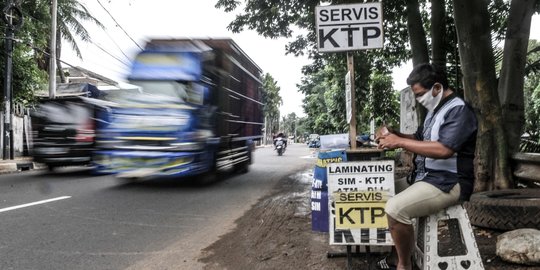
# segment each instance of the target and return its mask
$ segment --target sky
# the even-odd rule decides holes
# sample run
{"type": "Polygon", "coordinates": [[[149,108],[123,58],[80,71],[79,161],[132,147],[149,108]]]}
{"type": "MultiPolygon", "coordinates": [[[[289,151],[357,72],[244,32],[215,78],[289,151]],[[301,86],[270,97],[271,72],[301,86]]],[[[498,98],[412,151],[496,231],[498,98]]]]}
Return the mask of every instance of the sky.
{"type": "MultiPolygon", "coordinates": [[[[208,37],[215,38],[232,38],[252,59],[264,72],[272,75],[278,84],[283,101],[280,111],[282,116],[293,112],[300,117],[305,115],[301,107],[303,95],[297,91],[296,85],[300,83],[302,77],[301,68],[311,62],[305,57],[296,57],[292,55],[285,55],[285,46],[290,40],[284,38],[276,39],[267,39],[250,30],[246,30],[240,33],[233,33],[227,30],[227,25],[234,19],[235,15],[213,7],[218,0],[200,0],[194,1],[178,0],[79,0],[94,16],[105,25],[106,29],[102,30],[90,24],[86,24],[92,38],[92,43],[79,42],[79,46],[82,52],[83,60],[78,59],[68,45],[64,43],[61,59],[69,64],[83,67],[97,73],[118,81],[125,81],[130,61],[140,49],[138,46],[144,47],[145,40],[152,38],[208,37]]],[[[394,89],[400,90],[406,87],[405,79],[412,68],[411,62],[407,62],[393,70],[394,89]]],[[[540,17],[534,15],[531,30],[531,37],[540,40],[540,27],[534,27],[540,24],[540,17]]]]}
{"type": "Polygon", "coordinates": [[[278,39],[267,39],[259,35],[254,31],[245,31],[235,34],[227,30],[227,25],[235,18],[234,14],[226,13],[222,10],[214,7],[217,0],[199,0],[195,1],[179,0],[98,0],[80,0],[92,14],[105,25],[106,31],[99,29],[88,24],[87,28],[91,35],[93,43],[78,42],[83,56],[83,61],[78,59],[64,42],[61,59],[69,64],[82,67],[115,80],[124,81],[128,70],[129,62],[139,50],[137,45],[144,47],[145,40],[152,38],[208,37],[213,38],[232,38],[252,59],[264,72],[272,75],[278,84],[283,101],[280,111],[282,116],[294,112],[298,116],[304,116],[301,106],[303,95],[297,91],[296,84],[299,84],[302,76],[301,67],[309,63],[307,57],[296,57],[292,55],[285,55],[285,45],[290,41],[284,38],[278,39]],[[114,19],[100,6],[99,1],[107,9],[114,19]]]}

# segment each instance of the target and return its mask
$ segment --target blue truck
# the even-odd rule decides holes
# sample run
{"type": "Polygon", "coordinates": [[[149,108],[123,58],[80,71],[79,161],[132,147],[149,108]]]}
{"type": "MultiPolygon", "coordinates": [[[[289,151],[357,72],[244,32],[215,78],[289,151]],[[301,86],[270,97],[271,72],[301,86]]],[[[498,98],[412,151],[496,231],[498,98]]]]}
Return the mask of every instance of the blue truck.
{"type": "Polygon", "coordinates": [[[195,179],[207,182],[215,180],[216,175],[223,171],[233,171],[246,172],[253,159],[252,153],[257,142],[262,139],[263,122],[261,70],[232,39],[184,39],[154,39],[147,42],[144,49],[134,58],[128,78],[129,82],[142,88],[142,93],[137,95],[120,96],[108,105],[108,109],[99,118],[96,134],[96,144],[98,149],[93,156],[94,164],[98,173],[112,173],[121,178],[134,179],[153,177],[173,177],[181,179],[191,176],[203,176],[195,179]]]}

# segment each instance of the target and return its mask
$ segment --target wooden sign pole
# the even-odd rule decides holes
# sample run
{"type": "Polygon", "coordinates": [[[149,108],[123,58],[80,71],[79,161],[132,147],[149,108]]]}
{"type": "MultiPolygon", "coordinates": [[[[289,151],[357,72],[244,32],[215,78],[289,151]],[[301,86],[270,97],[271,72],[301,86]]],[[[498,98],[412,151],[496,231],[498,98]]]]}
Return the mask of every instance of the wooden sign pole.
{"type": "Polygon", "coordinates": [[[350,145],[353,150],[357,148],[356,137],[357,133],[356,126],[356,117],[355,94],[355,85],[354,80],[355,76],[354,69],[354,62],[353,55],[351,52],[347,52],[347,60],[348,70],[350,73],[351,96],[351,105],[350,103],[351,109],[351,116],[352,114],[351,120],[349,124],[349,129],[350,145]]]}

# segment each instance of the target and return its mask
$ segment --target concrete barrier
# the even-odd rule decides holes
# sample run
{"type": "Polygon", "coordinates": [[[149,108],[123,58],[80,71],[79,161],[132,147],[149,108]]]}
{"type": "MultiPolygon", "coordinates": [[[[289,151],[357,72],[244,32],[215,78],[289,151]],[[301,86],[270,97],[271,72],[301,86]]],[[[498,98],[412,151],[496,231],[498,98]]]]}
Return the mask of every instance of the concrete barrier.
{"type": "Polygon", "coordinates": [[[524,182],[529,185],[533,185],[540,186],[540,153],[524,153],[520,152],[513,155],[512,160],[513,160],[514,168],[513,174],[519,181],[524,182]]]}

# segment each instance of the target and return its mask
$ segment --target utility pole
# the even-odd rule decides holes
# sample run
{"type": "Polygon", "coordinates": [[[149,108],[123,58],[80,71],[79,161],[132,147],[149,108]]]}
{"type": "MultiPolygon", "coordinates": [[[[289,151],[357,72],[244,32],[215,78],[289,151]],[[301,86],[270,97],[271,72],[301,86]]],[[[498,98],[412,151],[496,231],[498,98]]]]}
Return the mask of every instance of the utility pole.
{"type": "Polygon", "coordinates": [[[51,26],[50,47],[50,51],[49,74],[49,98],[54,99],[56,96],[56,48],[57,14],[57,0],[52,0],[51,11],[51,26]]]}
{"type": "Polygon", "coordinates": [[[4,115],[3,150],[3,159],[14,159],[13,136],[13,131],[12,124],[13,114],[12,110],[13,106],[12,75],[12,65],[14,33],[22,24],[22,13],[11,0],[8,0],[4,9],[3,10],[2,18],[6,25],[6,37],[5,42],[6,54],[3,95],[4,115]]]}

